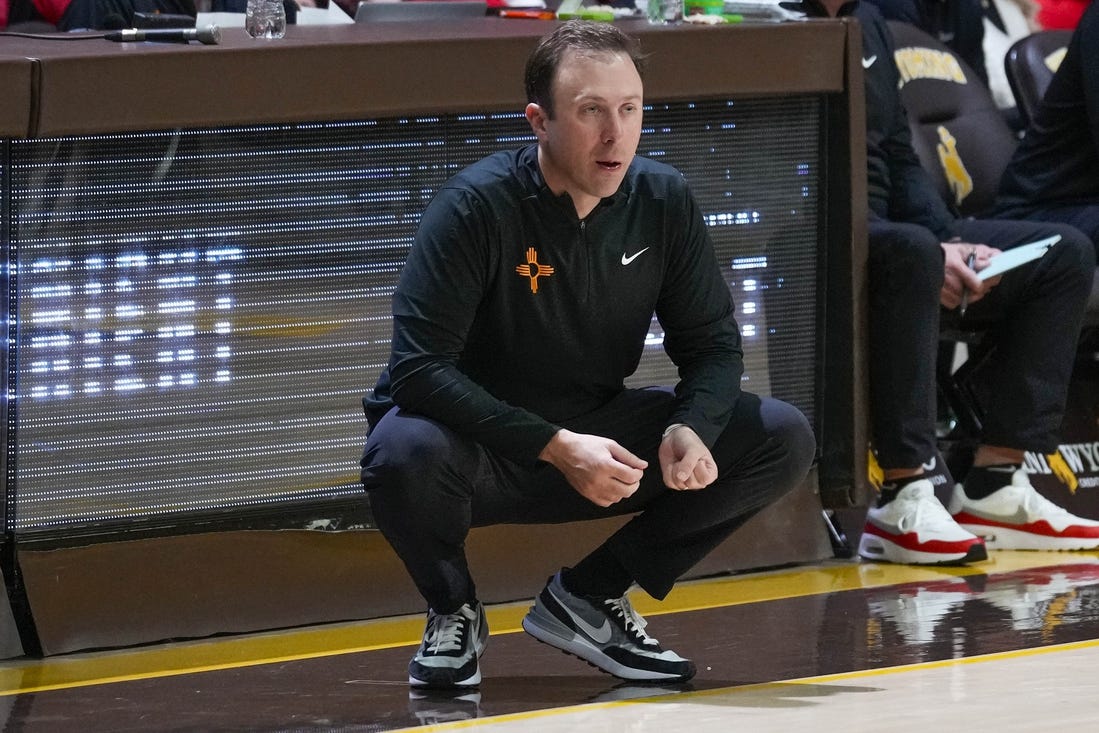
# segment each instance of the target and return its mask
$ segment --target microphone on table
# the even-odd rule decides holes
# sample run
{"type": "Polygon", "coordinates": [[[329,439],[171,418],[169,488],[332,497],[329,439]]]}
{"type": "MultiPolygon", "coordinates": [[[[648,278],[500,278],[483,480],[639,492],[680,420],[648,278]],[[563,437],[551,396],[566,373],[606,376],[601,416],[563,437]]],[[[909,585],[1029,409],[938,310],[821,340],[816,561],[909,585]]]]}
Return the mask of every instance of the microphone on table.
{"type": "Polygon", "coordinates": [[[205,45],[217,45],[221,39],[221,33],[218,25],[209,25],[203,28],[159,29],[139,29],[135,28],[118,30],[106,33],[105,39],[118,42],[138,42],[142,41],[159,42],[172,42],[187,43],[195,39],[205,45]]]}

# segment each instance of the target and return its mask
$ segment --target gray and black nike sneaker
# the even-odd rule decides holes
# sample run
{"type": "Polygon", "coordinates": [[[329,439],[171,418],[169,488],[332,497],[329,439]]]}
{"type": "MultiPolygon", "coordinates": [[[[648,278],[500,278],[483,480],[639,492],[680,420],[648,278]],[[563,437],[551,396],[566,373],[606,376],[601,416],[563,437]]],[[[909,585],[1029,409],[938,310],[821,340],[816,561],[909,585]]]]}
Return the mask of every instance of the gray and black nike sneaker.
{"type": "Polygon", "coordinates": [[[563,587],[559,573],[551,578],[522,622],[524,630],[538,640],[578,657],[614,676],[629,680],[659,680],[686,681],[695,675],[695,664],[671,651],[662,649],[658,641],[645,633],[646,622],[632,607],[627,596],[605,600],[590,599],[572,594],[563,587]]]}
{"type": "Polygon", "coordinates": [[[488,636],[488,627],[482,603],[476,601],[465,604],[452,614],[439,614],[429,609],[427,622],[421,645],[409,665],[409,685],[419,687],[442,689],[476,687],[481,681],[478,661],[485,648],[488,636]]]}

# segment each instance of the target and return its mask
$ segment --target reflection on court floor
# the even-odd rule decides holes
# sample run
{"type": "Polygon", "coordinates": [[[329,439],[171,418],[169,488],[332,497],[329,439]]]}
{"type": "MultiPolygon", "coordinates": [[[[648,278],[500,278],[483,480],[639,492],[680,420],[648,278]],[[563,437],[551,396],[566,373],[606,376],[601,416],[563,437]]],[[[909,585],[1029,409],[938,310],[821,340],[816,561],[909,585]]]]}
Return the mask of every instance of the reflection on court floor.
{"type": "Polygon", "coordinates": [[[681,583],[662,604],[637,595],[634,603],[650,620],[648,631],[698,665],[699,676],[682,686],[638,685],[620,682],[523,634],[518,625],[530,601],[490,607],[487,612],[492,635],[482,663],[483,682],[478,690],[451,694],[409,691],[405,668],[423,629],[422,617],[405,617],[0,664],[0,716],[6,729],[25,731],[389,731],[438,725],[437,730],[671,732],[839,730],[927,733],[933,726],[952,730],[1046,731],[1093,725],[1099,683],[1091,672],[1099,662],[1099,553],[997,553],[988,562],[965,568],[923,568],[844,561],[681,583]]]}

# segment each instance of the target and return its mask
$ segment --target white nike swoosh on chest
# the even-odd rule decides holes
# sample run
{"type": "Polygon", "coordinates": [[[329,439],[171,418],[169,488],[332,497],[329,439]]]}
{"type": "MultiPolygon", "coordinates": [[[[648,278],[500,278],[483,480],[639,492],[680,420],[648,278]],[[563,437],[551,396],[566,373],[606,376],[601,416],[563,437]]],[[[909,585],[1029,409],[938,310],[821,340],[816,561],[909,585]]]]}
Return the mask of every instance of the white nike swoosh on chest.
{"type": "Polygon", "coordinates": [[[621,265],[628,265],[638,257],[649,249],[648,247],[642,249],[630,256],[627,256],[624,252],[621,259],[621,265]]]}
{"type": "Polygon", "coordinates": [[[877,59],[876,55],[866,58],[862,58],[862,64],[864,69],[868,69],[875,63],[877,59]]]}

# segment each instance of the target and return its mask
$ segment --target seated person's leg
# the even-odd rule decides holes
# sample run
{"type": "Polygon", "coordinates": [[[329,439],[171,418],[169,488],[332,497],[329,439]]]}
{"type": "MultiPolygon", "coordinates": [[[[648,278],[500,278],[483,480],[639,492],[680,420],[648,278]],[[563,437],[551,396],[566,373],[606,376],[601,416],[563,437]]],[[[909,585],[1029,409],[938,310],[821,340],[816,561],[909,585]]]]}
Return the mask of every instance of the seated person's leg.
{"type": "Polygon", "coordinates": [[[920,473],[920,466],[936,454],[935,429],[937,415],[935,369],[939,340],[939,294],[943,280],[943,254],[937,238],[927,229],[913,225],[871,223],[868,252],[870,393],[872,436],[879,463],[887,471],[920,473]]]}
{"type": "Polygon", "coordinates": [[[1006,215],[1011,218],[1025,219],[1034,222],[1040,222],[1066,224],[1078,229],[1091,240],[1094,248],[1099,252],[1099,205],[1093,205],[1066,206],[1045,206],[1037,205],[1020,212],[1021,216],[1006,215]]]}
{"type": "Polygon", "coordinates": [[[869,510],[859,545],[859,554],[866,559],[905,563],[948,564],[969,562],[986,558],[981,540],[955,523],[935,495],[935,488],[953,481],[937,449],[935,427],[937,417],[935,369],[939,340],[939,295],[944,276],[942,248],[935,234],[920,226],[871,221],[869,229],[869,342],[872,438],[874,451],[885,477],[877,505],[869,510]]]}
{"type": "Polygon", "coordinates": [[[949,508],[961,525],[985,537],[992,549],[1088,549],[1099,547],[1099,522],[1076,517],[1037,494],[1021,467],[1026,450],[1042,454],[1056,453],[1083,310],[1092,285],[1095,262],[1091,241],[1075,229],[1061,225],[1005,221],[963,221],[963,237],[1003,249],[1058,233],[1063,239],[1038,260],[1005,274],[999,284],[966,315],[977,323],[987,325],[995,351],[979,375],[985,406],[984,432],[971,470],[953,497],[949,508]]]}

